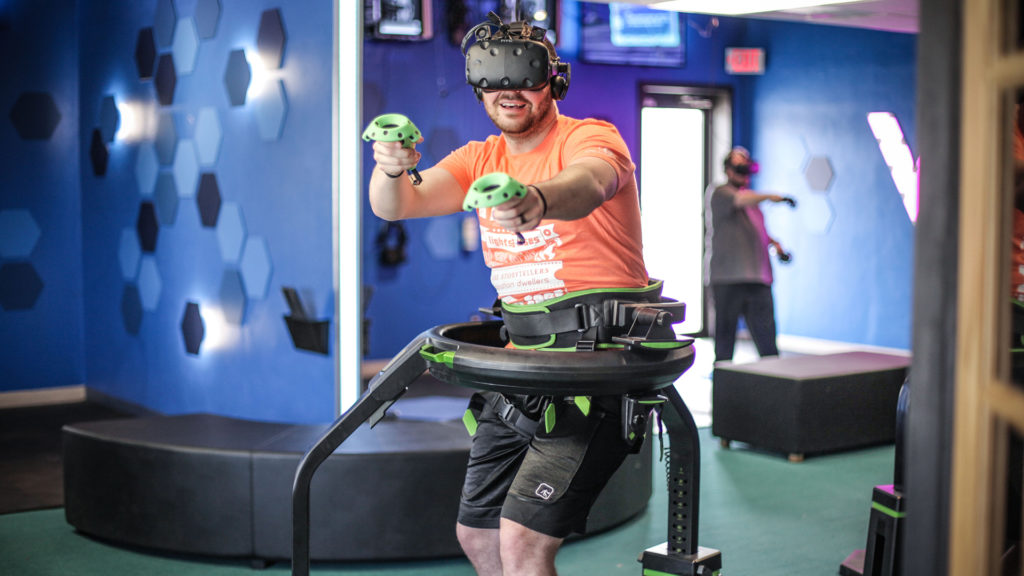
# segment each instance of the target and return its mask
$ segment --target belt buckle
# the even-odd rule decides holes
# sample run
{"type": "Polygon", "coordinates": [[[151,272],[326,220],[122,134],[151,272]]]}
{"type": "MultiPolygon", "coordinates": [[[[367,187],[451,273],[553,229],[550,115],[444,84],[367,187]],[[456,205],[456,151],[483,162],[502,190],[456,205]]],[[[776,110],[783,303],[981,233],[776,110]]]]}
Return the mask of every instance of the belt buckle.
{"type": "Polygon", "coordinates": [[[516,409],[515,405],[511,402],[503,395],[500,396],[502,405],[497,411],[498,417],[505,421],[508,421],[513,413],[516,409]]]}

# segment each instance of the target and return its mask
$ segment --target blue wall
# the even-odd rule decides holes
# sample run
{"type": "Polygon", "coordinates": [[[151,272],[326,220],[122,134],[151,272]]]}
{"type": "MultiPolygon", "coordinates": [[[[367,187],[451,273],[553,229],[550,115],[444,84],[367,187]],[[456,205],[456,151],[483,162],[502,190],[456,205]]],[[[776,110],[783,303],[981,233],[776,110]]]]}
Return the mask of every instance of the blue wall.
{"type": "MultiPolygon", "coordinates": [[[[29,263],[42,288],[31,292],[10,310],[0,307],[0,390],[24,390],[84,383],[86,377],[83,337],[81,198],[79,192],[79,72],[77,56],[79,36],[74,0],[41,0],[37,2],[0,3],[0,138],[0,213],[28,214],[31,220],[28,235],[37,239],[26,256],[0,257],[0,270],[29,263]],[[17,99],[27,93],[49,93],[60,118],[48,139],[23,140],[11,119],[17,99]]],[[[4,291],[22,292],[26,285],[25,278],[4,276],[4,291]]],[[[9,237],[13,230],[0,230],[0,237],[9,237]]]]}
{"type": "MultiPolygon", "coordinates": [[[[166,413],[205,411],[250,418],[289,421],[325,421],[333,417],[334,375],[332,357],[294,348],[282,316],[288,312],[280,287],[293,285],[304,295],[311,312],[320,317],[333,317],[332,266],[331,101],[333,10],[329,2],[295,4],[263,1],[223,2],[215,37],[199,40],[193,72],[178,76],[172,105],[157,106],[154,80],[139,80],[134,56],[138,31],[159,21],[156,2],[81,2],[81,139],[83,150],[81,187],[83,235],[85,344],[89,388],[166,413]],[[125,290],[134,285],[145,297],[146,289],[143,269],[127,280],[121,270],[121,233],[135,230],[141,202],[148,199],[138,176],[139,157],[151,141],[116,141],[110,145],[109,169],[104,177],[93,175],[88,158],[89,135],[97,122],[102,98],[110,93],[123,103],[138,103],[173,117],[179,144],[174,160],[184,153],[181,142],[197,143],[196,128],[200,109],[214,109],[224,135],[215,161],[198,169],[216,175],[223,206],[236,204],[244,220],[245,246],[241,256],[222,257],[219,228],[202,226],[195,192],[179,181],[179,202],[173,223],[160,222],[155,253],[141,256],[152,259],[159,273],[159,293],[153,310],[143,310],[137,335],[126,330],[123,312],[125,290]],[[286,39],[281,68],[267,73],[284,84],[287,106],[278,140],[264,140],[257,126],[258,96],[232,107],[224,79],[231,50],[255,51],[262,11],[280,6],[286,39]],[[244,249],[260,240],[266,248],[269,277],[265,284],[245,281],[245,316],[241,325],[214,321],[215,309],[224,305],[224,272],[244,272],[244,249]],[[206,331],[198,356],[187,352],[182,327],[187,302],[199,303],[206,331]],[[225,345],[216,345],[218,323],[225,345]]],[[[196,1],[175,0],[178,25],[196,14],[196,1]]],[[[159,174],[179,177],[174,165],[159,165],[159,174]]],[[[175,51],[160,47],[161,54],[175,51]]]]}
{"type": "Polygon", "coordinates": [[[751,20],[745,39],[749,46],[763,46],[767,52],[767,71],[753,82],[750,148],[762,167],[751,186],[792,195],[799,201],[796,211],[780,205],[765,208],[769,230],[795,257],[790,265],[776,265],[777,318],[780,333],[822,339],[905,349],[910,349],[913,227],[865,118],[869,111],[894,112],[915,155],[915,36],[854,29],[751,20]],[[803,173],[812,157],[827,157],[835,174],[826,192],[812,191],[803,173]]]}
{"type": "MultiPolygon", "coordinates": [[[[31,310],[0,310],[0,363],[5,369],[0,391],[85,383],[96,391],[164,413],[206,411],[247,418],[299,422],[328,421],[334,414],[334,358],[294,348],[282,317],[288,311],[280,287],[297,287],[315,316],[333,320],[331,185],[331,101],[333,10],[330,2],[305,3],[223,0],[215,36],[199,39],[194,71],[179,76],[172,104],[158,107],[153,80],[139,80],[134,55],[139,31],[159,21],[157,5],[166,1],[28,0],[0,5],[0,45],[4,50],[0,132],[0,210],[30,210],[42,234],[28,258],[45,285],[31,310]],[[139,159],[153,139],[110,142],[106,175],[95,175],[90,156],[91,137],[107,95],[172,115],[178,139],[195,143],[199,111],[214,109],[223,133],[219,156],[198,170],[215,174],[223,203],[235,205],[244,218],[245,241],[267,247],[266,283],[245,299],[244,321],[221,330],[228,343],[218,347],[213,312],[225,303],[223,276],[244,272],[239,258],[222,257],[218,228],[202,226],[194,195],[180,196],[175,220],[159,225],[155,252],[138,255],[158,270],[158,297],[138,266],[125,272],[124,234],[131,238],[146,194],[139,186],[139,159]],[[230,51],[255,48],[261,12],[280,7],[286,38],[282,68],[269,74],[284,85],[287,107],[278,139],[263,139],[257,126],[258,98],[232,107],[223,82],[230,51]],[[63,117],[49,141],[22,141],[6,118],[20,92],[50,91],[63,117]],[[207,330],[198,355],[187,353],[181,325],[189,301],[199,304],[207,330]]],[[[792,266],[778,268],[777,301],[781,333],[884,346],[909,347],[912,230],[863,116],[871,110],[895,111],[913,148],[914,36],[726,18],[709,38],[696,33],[708,20],[696,15],[687,31],[687,65],[679,69],[588,64],[578,59],[578,3],[564,1],[559,53],[573,65],[572,86],[560,109],[571,116],[599,116],[614,121],[636,155],[638,138],[637,84],[644,82],[725,86],[734,91],[734,140],[751,148],[764,166],[754,185],[791,193],[801,201],[797,211],[769,210],[769,226],[796,255],[792,266]],[[732,77],[721,71],[725,46],[763,46],[768,51],[768,71],[761,77],[732,77]],[[801,174],[808,156],[827,155],[836,171],[826,201],[812,195],[801,174]],[[836,216],[826,231],[803,217],[829,205],[836,216]]],[[[363,281],[375,290],[368,305],[370,357],[389,357],[426,327],[468,319],[494,298],[479,250],[462,252],[458,239],[463,215],[408,223],[408,261],[395,269],[379,266],[375,241],[381,222],[367,210],[363,217],[363,281]]],[[[484,138],[495,130],[464,82],[463,58],[448,36],[443,0],[435,2],[435,39],[424,42],[364,42],[364,120],[384,112],[407,113],[425,134],[423,167],[429,166],[466,140],[484,138]]],[[[194,17],[200,0],[175,0],[176,19],[194,17]]],[[[177,173],[171,163],[154,169],[164,178],[177,173]]],[[[366,144],[363,170],[368,174],[373,162],[366,144]]]]}

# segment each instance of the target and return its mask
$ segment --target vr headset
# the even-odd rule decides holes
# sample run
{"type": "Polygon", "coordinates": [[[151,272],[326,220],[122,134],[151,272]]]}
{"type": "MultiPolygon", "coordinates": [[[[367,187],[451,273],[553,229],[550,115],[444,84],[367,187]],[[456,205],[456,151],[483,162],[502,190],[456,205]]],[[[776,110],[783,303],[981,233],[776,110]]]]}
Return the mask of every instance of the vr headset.
{"type": "Polygon", "coordinates": [[[742,147],[737,146],[732,149],[725,159],[724,163],[725,169],[731,169],[740,175],[744,176],[758,173],[759,168],[758,163],[751,158],[749,151],[742,147]],[[746,160],[745,162],[733,163],[733,156],[738,154],[744,156],[746,160]]]}
{"type": "Polygon", "coordinates": [[[466,80],[473,88],[479,101],[485,90],[536,90],[547,84],[554,100],[562,100],[566,95],[570,78],[570,65],[560,61],[551,44],[545,39],[546,29],[532,26],[526,20],[505,24],[496,13],[490,12],[487,21],[472,28],[463,39],[461,48],[466,60],[466,80]],[[475,43],[466,48],[471,39],[475,39],[475,43]]]}

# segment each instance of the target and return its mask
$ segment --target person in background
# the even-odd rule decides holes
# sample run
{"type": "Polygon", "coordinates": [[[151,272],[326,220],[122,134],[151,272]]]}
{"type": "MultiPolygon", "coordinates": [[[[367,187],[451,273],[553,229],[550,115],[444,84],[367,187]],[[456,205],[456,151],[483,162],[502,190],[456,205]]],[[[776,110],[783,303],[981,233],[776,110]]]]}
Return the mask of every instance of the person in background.
{"type": "Polygon", "coordinates": [[[714,302],[714,333],[716,361],[732,361],[739,318],[743,317],[760,356],[778,356],[772,287],[773,275],[769,249],[774,250],[783,261],[790,259],[779,242],[768,235],[760,207],[761,202],[787,202],[793,205],[793,200],[777,194],[756,192],[749,189],[750,178],[756,167],[748,151],[742,147],[734,147],[727,156],[723,164],[727,182],[712,189],[706,196],[707,276],[714,302]]]}

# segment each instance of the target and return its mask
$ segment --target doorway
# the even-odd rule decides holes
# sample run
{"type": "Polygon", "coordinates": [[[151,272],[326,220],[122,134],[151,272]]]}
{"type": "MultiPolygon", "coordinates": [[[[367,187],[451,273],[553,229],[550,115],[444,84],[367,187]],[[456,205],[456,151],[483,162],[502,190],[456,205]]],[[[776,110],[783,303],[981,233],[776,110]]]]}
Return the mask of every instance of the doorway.
{"type": "Polygon", "coordinates": [[[686,319],[675,327],[678,335],[705,336],[708,332],[708,304],[705,287],[704,193],[715,174],[710,169],[724,159],[732,143],[732,115],[731,94],[729,89],[670,85],[643,84],[639,87],[640,145],[638,182],[642,215],[644,256],[650,276],[664,281],[664,296],[686,303],[686,319]]]}

